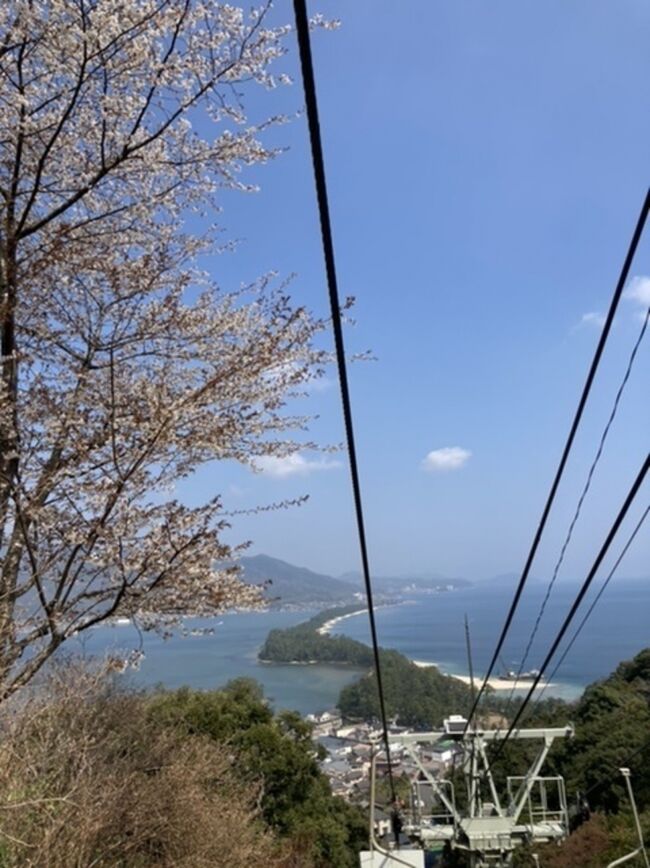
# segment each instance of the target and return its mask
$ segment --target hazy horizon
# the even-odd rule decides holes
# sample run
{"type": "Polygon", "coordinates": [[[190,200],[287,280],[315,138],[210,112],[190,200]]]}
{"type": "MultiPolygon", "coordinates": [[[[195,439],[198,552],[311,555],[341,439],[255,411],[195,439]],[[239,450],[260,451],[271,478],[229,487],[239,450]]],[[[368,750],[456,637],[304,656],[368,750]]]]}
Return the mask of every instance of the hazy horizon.
{"type": "MultiPolygon", "coordinates": [[[[459,573],[442,574],[432,570],[416,572],[400,572],[391,574],[374,571],[370,577],[378,580],[387,579],[402,579],[406,581],[413,579],[465,580],[478,583],[489,582],[505,583],[518,581],[521,573],[513,570],[501,573],[479,576],[471,579],[459,573]]],[[[316,574],[326,575],[334,579],[347,580],[362,579],[362,573],[358,570],[352,569],[337,573],[331,573],[312,563],[297,563],[286,557],[271,555],[267,552],[257,551],[248,551],[244,557],[269,557],[282,562],[301,569],[306,569],[316,574]]],[[[616,575],[612,582],[619,584],[642,581],[650,579],[650,572],[634,576],[626,574],[616,575]]],[[[548,582],[549,576],[530,574],[527,580],[527,585],[532,585],[548,582]]],[[[585,576],[564,576],[561,584],[573,584],[580,583],[584,580],[585,576]]],[[[602,571],[594,578],[594,583],[597,588],[600,583],[606,576],[606,572],[602,571]]]]}

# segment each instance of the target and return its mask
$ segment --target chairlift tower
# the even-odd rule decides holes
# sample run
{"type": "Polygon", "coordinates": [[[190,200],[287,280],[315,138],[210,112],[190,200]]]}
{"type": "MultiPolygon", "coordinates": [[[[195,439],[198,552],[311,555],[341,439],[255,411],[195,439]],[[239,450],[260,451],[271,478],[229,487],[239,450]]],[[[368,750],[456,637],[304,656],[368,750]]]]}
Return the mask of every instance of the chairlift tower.
{"type": "Polygon", "coordinates": [[[560,776],[542,776],[542,768],[553,742],[558,738],[573,737],[573,727],[519,729],[512,732],[509,738],[539,743],[539,749],[525,774],[507,776],[505,793],[500,794],[495,784],[487,750],[489,745],[506,739],[506,729],[465,728],[467,721],[458,715],[445,720],[443,730],[390,736],[388,741],[400,744],[419,772],[418,778],[412,785],[410,803],[403,813],[403,832],[412,843],[408,849],[386,849],[375,840],[374,825],[375,753],[371,769],[371,850],[361,855],[361,868],[398,868],[402,866],[425,866],[424,852],[429,849],[439,849],[441,843],[468,854],[471,868],[506,868],[511,865],[514,849],[524,843],[545,843],[565,839],[569,833],[569,819],[564,779],[560,776]],[[464,775],[468,804],[462,812],[457,806],[453,780],[437,778],[421,755],[443,740],[454,740],[460,749],[460,769],[464,775]]]}

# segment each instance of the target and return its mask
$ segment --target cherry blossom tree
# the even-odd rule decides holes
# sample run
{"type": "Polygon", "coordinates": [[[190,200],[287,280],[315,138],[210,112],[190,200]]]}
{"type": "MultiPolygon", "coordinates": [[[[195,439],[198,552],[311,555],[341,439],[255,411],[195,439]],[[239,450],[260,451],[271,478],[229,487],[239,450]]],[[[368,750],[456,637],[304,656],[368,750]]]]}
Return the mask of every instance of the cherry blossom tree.
{"type": "Polygon", "coordinates": [[[289,29],[267,25],[268,7],[249,12],[212,0],[6,0],[0,7],[0,313],[1,347],[0,424],[0,699],[26,684],[68,637],[116,615],[137,616],[145,626],[167,628],[182,612],[210,613],[260,603],[261,591],[242,582],[235,568],[218,568],[238,554],[222,541],[227,519],[220,498],[190,507],[174,494],[178,482],[214,459],[231,459],[254,466],[256,456],[290,456],[297,448],[290,431],[305,428],[308,420],[290,413],[289,398],[322,368],[323,356],[314,348],[313,337],[321,327],[270,275],[234,292],[222,292],[201,267],[217,242],[207,225],[224,188],[244,189],[245,169],[275,156],[262,142],[264,128],[281,117],[255,125],[246,120],[243,95],[256,86],[271,88],[285,79],[272,75],[289,29]]]}

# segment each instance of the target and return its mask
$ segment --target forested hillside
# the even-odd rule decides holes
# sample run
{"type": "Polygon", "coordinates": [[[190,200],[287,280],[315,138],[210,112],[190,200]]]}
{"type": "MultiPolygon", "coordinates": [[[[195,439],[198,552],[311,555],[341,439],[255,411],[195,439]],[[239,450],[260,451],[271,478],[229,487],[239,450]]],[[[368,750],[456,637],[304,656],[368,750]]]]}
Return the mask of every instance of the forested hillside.
{"type": "Polygon", "coordinates": [[[333,605],[351,602],[361,587],[360,581],[346,581],[312,571],[306,568],[297,566],[277,558],[261,554],[241,557],[238,562],[243,570],[243,578],[247,583],[255,585],[265,585],[264,596],[271,606],[286,606],[333,605]]]}
{"type": "Polygon", "coordinates": [[[357,868],[357,853],[366,840],[366,819],[360,811],[332,794],[329,783],[318,767],[319,752],[310,737],[311,728],[295,711],[274,715],[256,683],[242,678],[219,690],[140,693],[115,689],[108,679],[81,668],[62,668],[39,693],[18,707],[3,706],[0,716],[0,785],[3,807],[0,829],[0,868],[69,868],[73,865],[101,868],[193,868],[208,865],[244,868],[257,864],[275,868],[357,868]]]}
{"type": "Polygon", "coordinates": [[[622,662],[611,676],[589,686],[575,706],[563,710],[575,724],[576,737],[563,745],[550,766],[565,776],[569,791],[589,792],[590,806],[615,813],[627,799],[622,779],[617,770],[627,757],[636,754],[630,762],[634,777],[635,793],[641,807],[650,807],[650,647],[639,653],[633,660],[622,662]]]}
{"type": "Polygon", "coordinates": [[[275,629],[270,631],[264,644],[258,654],[260,660],[274,662],[297,662],[306,663],[313,662],[342,664],[363,667],[372,665],[373,657],[371,649],[365,644],[344,636],[334,636],[319,633],[318,630],[328,621],[360,610],[359,603],[324,611],[307,621],[286,629],[275,629]]]}
{"type": "MultiPolygon", "coordinates": [[[[443,718],[451,713],[467,713],[470,701],[470,690],[462,681],[442,674],[434,667],[426,668],[419,667],[397,651],[381,649],[381,672],[388,716],[397,719],[398,723],[424,729],[430,729],[441,725],[443,718]]],[[[342,689],[337,705],[345,716],[369,720],[379,717],[376,676],[374,671],[342,689]]]]}
{"type": "Polygon", "coordinates": [[[331,793],[328,779],[319,769],[318,761],[325,753],[311,740],[311,727],[297,712],[287,711],[275,715],[264,698],[261,686],[250,679],[239,678],[220,690],[199,692],[188,689],[154,694],[149,703],[149,714],[159,723],[191,735],[201,735],[232,750],[235,774],[242,780],[258,781],[260,787],[259,804],[263,821],[272,832],[302,854],[297,863],[332,868],[356,868],[358,851],[365,842],[367,836],[365,816],[356,808],[331,793]]]}

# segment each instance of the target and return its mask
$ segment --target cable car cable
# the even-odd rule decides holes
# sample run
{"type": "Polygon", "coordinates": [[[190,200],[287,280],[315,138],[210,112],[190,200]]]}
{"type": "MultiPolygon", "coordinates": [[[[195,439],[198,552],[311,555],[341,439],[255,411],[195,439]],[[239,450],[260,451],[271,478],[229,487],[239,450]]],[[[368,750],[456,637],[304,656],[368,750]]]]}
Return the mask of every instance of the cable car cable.
{"type": "Polygon", "coordinates": [[[629,273],[650,209],[650,189],[648,189],[641,210],[609,308],[608,312],[586,380],[561,458],[552,484],[523,570],[488,669],[473,704],[470,716],[465,727],[467,731],[491,676],[511,625],[524,588],[567,462],[568,458],[603,352],[629,273]]]}
{"type": "Polygon", "coordinates": [[[573,646],[590,617],[631,545],[636,537],[644,522],[650,512],[650,504],[642,514],[640,519],[631,534],[604,582],[597,595],[594,599],[567,646],[545,682],[531,710],[531,715],[535,712],[542,700],[544,692],[551,682],[573,646]]]}
{"type": "Polygon", "coordinates": [[[391,761],[386,709],[378,644],[363,511],[345,354],[331,224],[312,57],[309,33],[309,24],[305,0],[294,0],[294,9],[311,149],[329,297],[349,462],[365,589],[368,605],[369,620],[382,726],[392,802],[396,798],[391,761]]]}
{"type": "Polygon", "coordinates": [[[546,592],[539,609],[533,629],[530,635],[509,696],[506,705],[505,715],[511,703],[520,677],[523,671],[543,617],[560,569],[572,537],[575,526],[579,518],[584,501],[590,488],[595,471],[602,455],[606,440],[618,410],[621,398],[630,376],[638,351],[646,332],[650,315],[650,307],[648,307],[639,335],[633,347],[623,379],[617,391],[611,412],[600,439],[599,445],[587,476],[558,558],[553,570],[546,592]]]}
{"type": "Polygon", "coordinates": [[[570,625],[602,562],[640,488],[644,481],[650,467],[650,454],[647,454],[618,514],[608,533],[594,562],[547,654],[527,694],[519,708],[506,734],[493,758],[493,763],[503,751],[533,695],[540,681],[549,665],[570,625]]]}

